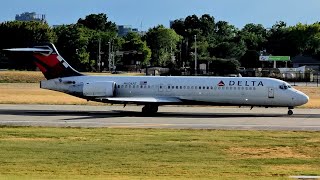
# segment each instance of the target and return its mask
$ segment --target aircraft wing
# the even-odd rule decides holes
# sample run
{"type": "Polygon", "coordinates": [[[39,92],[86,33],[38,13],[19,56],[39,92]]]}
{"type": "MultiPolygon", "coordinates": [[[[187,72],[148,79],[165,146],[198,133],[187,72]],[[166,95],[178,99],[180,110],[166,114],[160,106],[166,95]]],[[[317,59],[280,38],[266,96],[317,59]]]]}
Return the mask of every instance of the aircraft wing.
{"type": "Polygon", "coordinates": [[[109,97],[105,97],[103,98],[99,98],[97,99],[104,100],[117,103],[179,103],[183,102],[178,98],[174,97],[113,97],[107,98],[109,97]]]}

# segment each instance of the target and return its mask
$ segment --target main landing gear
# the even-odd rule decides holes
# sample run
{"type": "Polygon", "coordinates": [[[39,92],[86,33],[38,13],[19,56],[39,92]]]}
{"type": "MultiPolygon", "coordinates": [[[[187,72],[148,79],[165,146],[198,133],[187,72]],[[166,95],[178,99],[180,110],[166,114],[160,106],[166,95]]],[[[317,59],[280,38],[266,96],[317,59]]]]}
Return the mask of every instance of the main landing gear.
{"type": "Polygon", "coordinates": [[[293,115],[293,113],[292,109],[295,109],[292,107],[288,107],[288,115],[291,115],[289,116],[293,115]]]}
{"type": "Polygon", "coordinates": [[[158,105],[148,104],[146,104],[142,109],[142,113],[151,114],[156,113],[158,110],[158,105]]]}

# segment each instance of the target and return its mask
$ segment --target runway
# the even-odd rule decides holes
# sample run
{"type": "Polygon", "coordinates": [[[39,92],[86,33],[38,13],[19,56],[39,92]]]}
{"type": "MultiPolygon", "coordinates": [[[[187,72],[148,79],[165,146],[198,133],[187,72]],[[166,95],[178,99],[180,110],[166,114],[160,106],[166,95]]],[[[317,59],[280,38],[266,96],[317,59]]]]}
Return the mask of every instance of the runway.
{"type": "Polygon", "coordinates": [[[128,106],[124,108],[121,106],[89,106],[67,105],[0,105],[0,125],[5,126],[30,126],[53,127],[99,127],[122,128],[158,128],[181,129],[218,129],[241,130],[286,130],[309,131],[320,131],[320,113],[319,109],[295,109],[293,116],[287,116],[287,108],[255,108],[251,110],[247,107],[241,108],[196,107],[180,106],[165,106],[159,108],[159,113],[153,116],[146,116],[141,113],[141,106],[128,106]]]}

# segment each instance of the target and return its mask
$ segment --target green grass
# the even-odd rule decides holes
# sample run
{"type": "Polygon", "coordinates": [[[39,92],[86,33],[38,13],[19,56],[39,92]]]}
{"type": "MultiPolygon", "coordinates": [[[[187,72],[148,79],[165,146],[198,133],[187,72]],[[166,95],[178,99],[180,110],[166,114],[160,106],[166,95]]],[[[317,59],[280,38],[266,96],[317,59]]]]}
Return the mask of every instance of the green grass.
{"type": "Polygon", "coordinates": [[[320,132],[288,132],[256,131],[232,131],[210,130],[173,130],[141,129],[112,129],[104,128],[90,129],[68,128],[27,128],[1,127],[0,132],[0,179],[126,179],[250,179],[285,179],[292,175],[320,175],[320,132]]]}

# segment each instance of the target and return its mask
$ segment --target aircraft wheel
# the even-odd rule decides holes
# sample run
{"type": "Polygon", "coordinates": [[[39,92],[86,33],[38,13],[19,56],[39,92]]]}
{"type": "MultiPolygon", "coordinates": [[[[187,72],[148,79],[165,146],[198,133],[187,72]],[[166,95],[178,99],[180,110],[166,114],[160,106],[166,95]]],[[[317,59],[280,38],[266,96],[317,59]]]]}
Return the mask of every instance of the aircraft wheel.
{"type": "Polygon", "coordinates": [[[288,110],[288,115],[293,115],[293,111],[292,110],[288,110]]]}
{"type": "Polygon", "coordinates": [[[151,112],[153,113],[157,113],[158,111],[158,106],[151,106],[151,112]]]}
{"type": "Polygon", "coordinates": [[[148,111],[145,105],[142,109],[142,113],[147,113],[148,111]]]}
{"type": "Polygon", "coordinates": [[[145,105],[142,109],[142,113],[149,113],[147,114],[156,113],[158,110],[158,106],[156,105],[145,105]]]}

